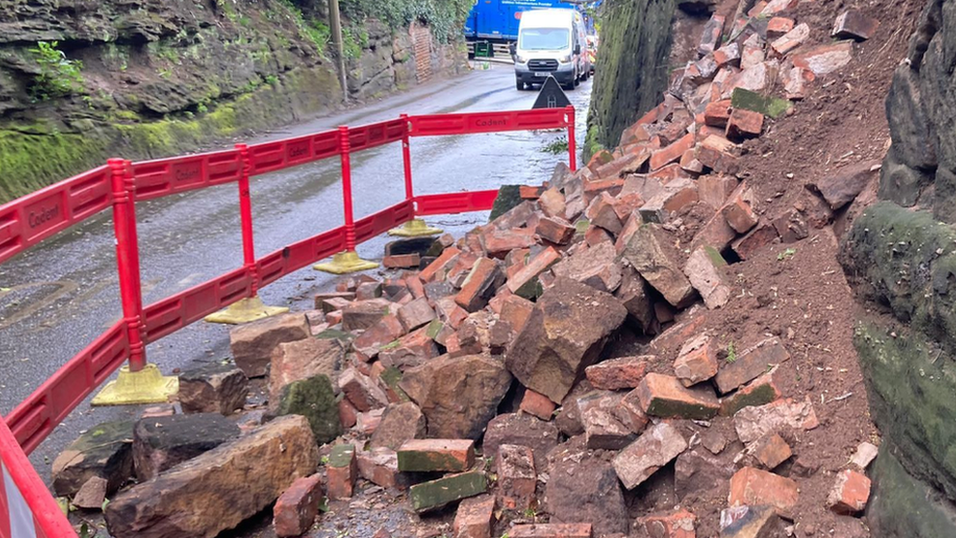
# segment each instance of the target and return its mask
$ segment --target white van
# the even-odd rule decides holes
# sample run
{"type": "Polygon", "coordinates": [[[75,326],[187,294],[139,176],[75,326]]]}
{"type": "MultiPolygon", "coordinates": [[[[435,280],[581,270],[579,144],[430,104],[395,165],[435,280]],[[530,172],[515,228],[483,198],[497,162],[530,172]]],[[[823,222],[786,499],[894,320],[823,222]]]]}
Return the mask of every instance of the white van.
{"type": "Polygon", "coordinates": [[[570,90],[590,76],[591,68],[587,52],[586,33],[583,18],[578,11],[571,9],[542,9],[522,12],[517,43],[515,50],[515,66],[516,88],[521,91],[527,86],[543,83],[552,74],[564,88],[570,90]]]}

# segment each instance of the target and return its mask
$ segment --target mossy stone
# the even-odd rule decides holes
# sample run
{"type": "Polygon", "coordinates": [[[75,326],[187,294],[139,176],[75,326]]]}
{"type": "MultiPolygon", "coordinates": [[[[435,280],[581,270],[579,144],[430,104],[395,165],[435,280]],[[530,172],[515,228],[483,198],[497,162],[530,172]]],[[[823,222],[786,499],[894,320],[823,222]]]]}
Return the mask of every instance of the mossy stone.
{"type": "Polygon", "coordinates": [[[342,429],[335,394],[329,377],[323,374],[291,383],[284,388],[275,415],[280,416],[294,414],[301,415],[307,418],[317,443],[321,445],[332,441],[342,433],[342,429]]]}

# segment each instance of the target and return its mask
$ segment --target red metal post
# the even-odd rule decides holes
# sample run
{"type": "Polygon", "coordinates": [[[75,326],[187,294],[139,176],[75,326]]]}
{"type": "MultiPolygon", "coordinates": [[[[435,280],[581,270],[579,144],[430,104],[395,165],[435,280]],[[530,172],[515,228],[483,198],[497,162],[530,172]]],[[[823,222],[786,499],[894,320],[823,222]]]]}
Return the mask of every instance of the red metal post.
{"type": "Polygon", "coordinates": [[[410,139],[409,132],[410,126],[407,114],[401,114],[400,117],[404,125],[404,131],[402,143],[406,200],[412,201],[414,197],[413,191],[410,146],[410,139]]]}
{"type": "Polygon", "coordinates": [[[354,218],[352,204],[351,179],[350,150],[349,130],[347,126],[339,126],[339,132],[340,136],[341,158],[342,187],[343,193],[346,236],[345,240],[346,244],[346,251],[350,252],[355,251],[356,245],[356,235],[354,225],[354,218]]]}
{"type": "Polygon", "coordinates": [[[566,108],[567,119],[568,123],[568,136],[569,158],[569,167],[572,172],[577,171],[576,145],[575,134],[575,110],[573,106],[569,105],[566,108]]]}
{"type": "Polygon", "coordinates": [[[254,247],[254,239],[252,219],[252,209],[250,193],[249,179],[251,168],[251,163],[247,145],[240,143],[235,146],[240,153],[240,157],[242,161],[242,170],[238,181],[242,238],[243,244],[244,266],[251,274],[251,297],[255,297],[258,291],[259,283],[254,247]]]}
{"type": "Polygon", "coordinates": [[[116,245],[117,265],[124,320],[127,326],[130,348],[129,371],[134,372],[141,371],[145,365],[145,345],[143,337],[143,312],[135,212],[135,203],[133,197],[134,186],[130,162],[120,159],[111,159],[107,162],[110,168],[113,199],[113,216],[116,245]]]}

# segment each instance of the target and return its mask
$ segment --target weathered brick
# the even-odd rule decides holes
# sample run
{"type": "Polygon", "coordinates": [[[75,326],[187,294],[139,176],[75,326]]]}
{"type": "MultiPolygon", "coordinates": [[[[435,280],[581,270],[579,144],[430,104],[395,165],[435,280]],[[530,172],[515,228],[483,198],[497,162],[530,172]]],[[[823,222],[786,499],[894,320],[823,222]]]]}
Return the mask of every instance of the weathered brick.
{"type": "Polygon", "coordinates": [[[427,472],[440,471],[461,472],[473,467],[475,460],[474,441],[462,439],[412,439],[404,443],[398,450],[398,462],[399,470],[403,472],[427,472]]]}
{"type": "Polygon", "coordinates": [[[708,103],[704,112],[704,123],[709,126],[718,127],[725,127],[730,118],[732,110],[731,101],[729,99],[708,103]]]}
{"type": "Polygon", "coordinates": [[[758,221],[758,217],[754,212],[753,208],[754,196],[753,191],[749,189],[746,183],[741,183],[731,195],[725,206],[721,209],[721,213],[733,229],[739,233],[745,233],[754,227],[758,221]]]}
{"type": "Polygon", "coordinates": [[[716,209],[721,208],[725,203],[727,199],[734,191],[738,185],[738,181],[735,177],[722,174],[710,174],[699,177],[697,183],[699,200],[716,209]]]}
{"type": "Polygon", "coordinates": [[[869,498],[871,482],[864,474],[851,470],[844,470],[837,474],[836,482],[828,495],[827,505],[832,511],[842,514],[852,515],[862,512],[865,508],[869,498]]]}
{"type": "Polygon", "coordinates": [[[565,196],[561,191],[553,187],[542,193],[538,201],[539,206],[545,215],[552,218],[557,217],[563,218],[566,210],[565,196]]]}
{"type": "Polygon", "coordinates": [[[763,127],[764,119],[764,115],[760,113],[742,109],[734,109],[727,124],[726,136],[730,139],[741,139],[757,137],[761,134],[763,127]]]}
{"type": "Polygon", "coordinates": [[[765,471],[750,467],[743,467],[731,478],[728,502],[729,506],[748,505],[772,505],[780,517],[792,517],[792,513],[798,501],[799,493],[797,483],[790,479],[765,471]]]}
{"type": "Polygon", "coordinates": [[[539,275],[561,259],[561,254],[552,247],[549,246],[527,261],[526,265],[507,280],[507,286],[508,290],[517,295],[524,297],[534,297],[538,294],[529,289],[537,283],[536,279],[539,275]]]}
{"type": "Polygon", "coordinates": [[[403,490],[408,488],[408,479],[399,472],[396,451],[385,447],[377,447],[367,451],[361,451],[357,453],[357,467],[360,476],[372,483],[383,488],[395,488],[403,490]]]}
{"type": "Polygon", "coordinates": [[[496,460],[499,489],[497,494],[501,508],[515,510],[523,510],[534,506],[537,477],[534,461],[534,454],[531,448],[524,446],[506,444],[498,446],[496,460]]]}
{"type": "Polygon", "coordinates": [[[743,443],[748,444],[769,432],[785,432],[790,433],[796,431],[811,430],[820,425],[812,405],[808,397],[807,401],[796,403],[790,399],[780,400],[761,406],[743,408],[734,415],[734,425],[738,437],[743,443]]]}
{"type": "Polygon", "coordinates": [[[859,40],[865,40],[870,38],[875,32],[880,24],[879,20],[867,16],[860,11],[855,9],[850,9],[837,17],[832,31],[831,36],[840,39],[851,38],[859,40]]]}
{"type": "Polygon", "coordinates": [[[701,246],[693,251],[684,267],[684,272],[691,284],[699,293],[708,309],[720,308],[728,303],[732,294],[729,280],[725,274],[727,263],[716,248],[708,246],[701,246]]]}
{"type": "Polygon", "coordinates": [[[663,149],[653,152],[650,159],[650,167],[653,172],[662,168],[666,165],[679,160],[685,151],[692,148],[695,142],[693,134],[688,134],[663,149]]]}
{"type": "Polygon", "coordinates": [[[381,348],[379,352],[379,359],[386,368],[397,368],[401,370],[417,366],[439,355],[439,351],[435,342],[428,334],[428,326],[420,328],[381,348]]]}
{"type": "Polygon", "coordinates": [[[697,159],[708,168],[718,173],[733,174],[737,173],[738,169],[737,157],[730,152],[735,148],[733,143],[718,135],[709,135],[697,146],[697,159]]]}
{"type": "Polygon", "coordinates": [[[654,360],[654,356],[637,356],[611,359],[585,368],[585,375],[595,389],[609,390],[632,389],[638,386],[647,372],[648,362],[654,360]]]}
{"type": "Polygon", "coordinates": [[[687,449],[687,442],[676,428],[667,422],[662,422],[649,428],[636,440],[614,457],[612,464],[618,476],[626,489],[631,490],[642,483],[658,470],[663,467],[687,449]]]}
{"type": "Polygon", "coordinates": [[[513,295],[506,298],[502,305],[501,311],[498,318],[507,322],[515,332],[520,332],[523,328],[534,307],[534,303],[517,295],[513,295]]]}
{"type": "Polygon", "coordinates": [[[773,379],[773,369],[771,371],[759,377],[730,395],[722,398],[720,415],[725,416],[732,416],[745,407],[766,405],[780,398],[781,394],[773,379]]]}
{"type": "Polygon", "coordinates": [[[720,393],[725,394],[735,389],[767,372],[771,368],[788,360],[790,356],[786,349],[776,337],[763,341],[747,349],[737,353],[737,358],[733,362],[725,361],[716,377],[716,384],[720,393]]]}
{"type": "Polygon", "coordinates": [[[428,299],[421,297],[410,302],[399,309],[397,315],[405,331],[410,332],[428,324],[433,320],[437,318],[437,315],[430,305],[428,299]]]}
{"type": "Polygon", "coordinates": [[[382,297],[383,289],[381,282],[367,282],[361,284],[356,288],[355,297],[356,300],[367,300],[382,297]]]}
{"type": "Polygon", "coordinates": [[[314,301],[315,309],[327,312],[340,309],[346,304],[355,299],[355,292],[331,292],[318,294],[314,295],[314,301]],[[327,302],[332,300],[332,304],[327,302]]]}
{"type": "Polygon", "coordinates": [[[338,380],[339,387],[348,399],[358,411],[366,412],[372,409],[381,408],[385,407],[388,403],[388,398],[384,391],[372,380],[367,376],[359,372],[354,368],[348,368],[341,375],[338,380]]]}
{"type": "Polygon", "coordinates": [[[600,227],[612,233],[619,233],[622,227],[622,223],[615,210],[615,198],[606,192],[601,192],[591,203],[588,207],[585,214],[592,225],[600,227]]]}
{"type": "Polygon", "coordinates": [[[779,55],[783,56],[795,49],[805,42],[809,38],[810,30],[809,24],[801,23],[788,32],[771,43],[772,50],[779,55]]]}
{"type": "Polygon", "coordinates": [[[306,533],[312,525],[318,513],[319,505],[323,495],[320,475],[314,475],[307,477],[299,478],[278,498],[273,509],[273,525],[277,537],[287,537],[300,536],[306,533]]]}
{"type": "Polygon", "coordinates": [[[703,335],[684,345],[674,364],[675,375],[685,387],[689,387],[712,378],[718,372],[717,351],[717,343],[713,338],[703,335]]]}
{"type": "Polygon", "coordinates": [[[439,257],[420,272],[419,276],[423,282],[430,282],[443,279],[452,266],[454,266],[460,256],[461,252],[458,248],[450,247],[445,249],[439,257]]]}
{"type": "Polygon", "coordinates": [[[748,260],[755,256],[758,251],[769,245],[779,237],[775,227],[771,224],[764,223],[758,225],[746,235],[737,239],[731,243],[731,247],[741,260],[748,260]]]}
{"type": "Polygon", "coordinates": [[[710,388],[705,387],[687,388],[675,377],[654,373],[648,373],[636,390],[643,409],[647,415],[668,418],[709,419],[719,412],[720,404],[710,388]]]}
{"type": "Polygon", "coordinates": [[[342,309],[342,320],[344,331],[364,330],[368,329],[378,323],[382,317],[389,314],[393,304],[386,299],[382,298],[352,302],[342,309]]]}
{"type": "Polygon", "coordinates": [[[696,538],[696,532],[695,528],[696,520],[696,516],[692,513],[685,509],[678,509],[677,511],[666,514],[653,514],[638,518],[636,524],[638,530],[642,529],[649,537],[672,538],[696,538]]]}
{"type": "Polygon", "coordinates": [[[476,470],[464,473],[450,475],[434,480],[417,484],[410,487],[409,496],[412,502],[413,509],[419,512],[424,512],[442,507],[452,502],[482,494],[487,490],[487,480],[485,474],[476,470]]]}
{"type": "Polygon", "coordinates": [[[793,19],[782,17],[772,17],[767,24],[767,32],[766,30],[767,39],[775,40],[785,35],[794,29],[795,23],[793,19]]]}
{"type": "Polygon", "coordinates": [[[809,70],[816,76],[821,76],[835,71],[847,65],[852,58],[852,41],[847,40],[835,44],[818,46],[792,55],[793,66],[809,70]]]}
{"type": "Polygon", "coordinates": [[[382,265],[386,268],[416,268],[420,266],[421,262],[421,257],[419,253],[409,253],[411,254],[406,254],[386,256],[383,259],[382,265]]]}
{"type": "Polygon", "coordinates": [[[358,473],[355,449],[354,445],[344,444],[333,446],[327,467],[327,494],[330,499],[335,500],[347,499],[352,497],[355,483],[358,473]]]}
{"type": "Polygon", "coordinates": [[[660,292],[669,303],[678,308],[686,307],[692,302],[696,292],[679,267],[679,257],[674,246],[671,234],[656,224],[643,224],[633,235],[623,255],[648,283],[660,292]]]}
{"type": "Polygon", "coordinates": [[[564,245],[570,242],[576,232],[575,228],[561,217],[540,218],[536,231],[539,237],[551,243],[558,245],[564,245]]]}
{"type": "Polygon", "coordinates": [[[503,276],[497,262],[488,258],[479,258],[475,263],[463,284],[459,293],[455,299],[456,303],[469,312],[474,312],[484,307],[493,295],[498,283],[502,280],[503,276]]]}
{"type": "Polygon", "coordinates": [[[579,399],[578,404],[582,422],[585,432],[587,448],[593,450],[620,450],[633,441],[646,423],[640,423],[637,428],[632,425],[631,416],[622,404],[624,393],[598,391],[579,399]]]}
{"type": "Polygon", "coordinates": [[[766,470],[772,470],[781,464],[792,456],[792,452],[790,447],[783,438],[776,433],[768,433],[756,441],[748,447],[748,451],[766,470]]]}
{"type": "Polygon", "coordinates": [[[466,499],[459,504],[453,526],[454,538],[491,538],[492,526],[494,521],[495,497],[488,495],[482,495],[477,497],[466,499]]]}
{"type": "Polygon", "coordinates": [[[537,392],[530,389],[526,389],[519,407],[521,411],[532,415],[542,420],[547,421],[552,420],[554,412],[556,408],[556,404],[547,397],[537,392]]]}
{"type": "Polygon", "coordinates": [[[731,42],[724,45],[714,52],[713,56],[716,63],[717,67],[723,67],[729,65],[738,64],[741,57],[739,45],[735,42],[731,42]]]}
{"type": "Polygon", "coordinates": [[[383,317],[373,326],[366,330],[353,341],[353,347],[357,352],[358,359],[368,362],[375,358],[378,354],[381,348],[393,342],[404,335],[406,331],[403,326],[397,315],[390,314],[383,317]]]}
{"type": "Polygon", "coordinates": [[[706,24],[703,30],[700,44],[699,45],[697,51],[700,56],[704,56],[715,51],[720,39],[725,21],[725,17],[720,15],[714,14],[706,24]]]}

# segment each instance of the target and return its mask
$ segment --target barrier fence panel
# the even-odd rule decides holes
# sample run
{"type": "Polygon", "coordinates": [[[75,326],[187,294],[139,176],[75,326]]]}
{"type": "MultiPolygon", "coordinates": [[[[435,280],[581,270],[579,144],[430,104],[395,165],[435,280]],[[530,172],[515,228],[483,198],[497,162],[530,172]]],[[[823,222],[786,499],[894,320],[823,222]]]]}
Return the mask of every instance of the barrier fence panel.
{"type": "Polygon", "coordinates": [[[94,169],[0,206],[0,263],[5,261],[61,231],[88,218],[109,207],[111,200],[110,170],[106,165],[94,169]]]}
{"type": "Polygon", "coordinates": [[[76,538],[76,534],[54,499],[32,466],[4,421],[0,417],[0,538],[76,538]]]}
{"type": "Polygon", "coordinates": [[[132,168],[134,191],[134,198],[137,202],[238,181],[242,170],[241,153],[237,150],[223,151],[189,156],[133,163],[132,168]]]}

